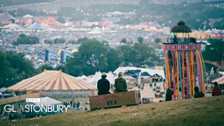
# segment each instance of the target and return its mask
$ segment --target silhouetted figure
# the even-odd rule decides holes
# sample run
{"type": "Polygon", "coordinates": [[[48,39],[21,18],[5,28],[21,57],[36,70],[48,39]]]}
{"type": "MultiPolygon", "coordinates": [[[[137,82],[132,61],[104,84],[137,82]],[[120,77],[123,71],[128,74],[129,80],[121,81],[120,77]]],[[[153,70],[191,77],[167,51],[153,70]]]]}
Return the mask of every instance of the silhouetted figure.
{"type": "Polygon", "coordinates": [[[75,108],[76,108],[76,102],[74,100],[72,107],[75,108]]]}
{"type": "Polygon", "coordinates": [[[126,80],[122,78],[123,74],[121,71],[118,75],[118,77],[119,78],[115,79],[115,92],[123,92],[127,91],[127,87],[126,80]]]}
{"type": "Polygon", "coordinates": [[[212,96],[217,96],[221,95],[221,93],[222,91],[217,82],[214,82],[214,89],[212,91],[212,96]]]}
{"type": "Polygon", "coordinates": [[[77,102],[76,105],[76,109],[79,110],[80,108],[80,102],[77,102]]]}
{"type": "Polygon", "coordinates": [[[172,91],[169,87],[166,92],[166,96],[165,101],[172,101],[173,89],[172,91]]]}
{"type": "Polygon", "coordinates": [[[184,99],[188,99],[188,90],[186,86],[184,88],[184,99]]]}
{"type": "Polygon", "coordinates": [[[110,91],[110,82],[106,79],[107,75],[106,74],[102,74],[100,81],[99,79],[97,83],[98,95],[109,94],[110,94],[109,89],[110,91]]]}
{"type": "Polygon", "coordinates": [[[70,101],[70,106],[73,106],[73,101],[70,101]]]}
{"type": "Polygon", "coordinates": [[[194,98],[199,98],[204,97],[204,93],[200,91],[199,90],[198,86],[197,85],[194,89],[195,93],[194,94],[194,98]]]}

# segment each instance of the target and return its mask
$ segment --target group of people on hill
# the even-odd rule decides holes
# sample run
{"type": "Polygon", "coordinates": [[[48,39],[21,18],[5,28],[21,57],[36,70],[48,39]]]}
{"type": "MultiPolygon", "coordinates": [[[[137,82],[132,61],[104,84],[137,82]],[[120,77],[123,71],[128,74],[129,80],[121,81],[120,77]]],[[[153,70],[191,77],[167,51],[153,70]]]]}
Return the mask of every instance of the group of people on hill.
{"type": "MultiPolygon", "coordinates": [[[[98,95],[110,94],[110,82],[106,79],[107,75],[106,74],[102,74],[101,78],[97,83],[98,95]]],[[[123,73],[121,72],[120,72],[117,79],[115,79],[115,83],[114,85],[115,89],[114,92],[123,92],[128,91],[127,89],[127,85],[126,81],[123,77],[123,73]]],[[[214,82],[214,87],[212,92],[212,96],[218,96],[222,94],[221,91],[222,91],[217,82],[214,82]]],[[[172,101],[172,97],[174,93],[175,92],[171,89],[173,88],[168,88],[166,92],[165,101],[172,101]]],[[[199,98],[204,97],[204,93],[201,91],[200,91],[198,86],[197,85],[194,89],[194,98],[199,98]]]]}
{"type": "MultiPolygon", "coordinates": [[[[99,79],[97,83],[98,95],[110,94],[110,82],[106,79],[107,75],[106,74],[102,74],[100,81],[99,79]]],[[[127,85],[126,81],[123,77],[123,73],[121,71],[118,75],[118,77],[119,78],[115,79],[115,83],[114,85],[115,89],[114,92],[124,92],[128,91],[127,89],[127,85]]]]}
{"type": "MultiPolygon", "coordinates": [[[[212,96],[218,96],[222,94],[222,91],[217,82],[214,82],[214,87],[212,91],[212,96]]],[[[204,93],[200,91],[198,86],[197,85],[194,89],[194,98],[199,98],[204,97],[204,93]]],[[[165,101],[172,101],[172,97],[174,92],[173,91],[171,88],[168,88],[166,92],[166,96],[165,101]]]]}
{"type": "Polygon", "coordinates": [[[65,107],[69,106],[78,110],[80,109],[80,102],[79,101],[75,102],[76,101],[72,100],[69,102],[63,102],[63,105],[67,106],[65,107]]]}

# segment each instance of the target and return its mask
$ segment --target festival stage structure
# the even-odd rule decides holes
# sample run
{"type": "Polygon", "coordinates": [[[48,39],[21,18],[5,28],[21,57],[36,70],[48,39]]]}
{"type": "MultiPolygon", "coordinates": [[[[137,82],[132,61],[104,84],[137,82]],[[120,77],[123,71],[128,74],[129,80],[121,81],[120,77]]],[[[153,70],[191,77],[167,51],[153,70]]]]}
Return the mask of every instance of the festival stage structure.
{"type": "Polygon", "coordinates": [[[166,88],[172,88],[174,92],[173,98],[176,99],[187,99],[191,98],[194,94],[194,89],[197,85],[198,86],[200,91],[201,91],[205,94],[205,80],[206,75],[204,71],[205,71],[205,68],[202,55],[200,49],[202,48],[201,44],[196,44],[196,39],[191,37],[190,35],[192,31],[191,30],[188,26],[186,26],[184,22],[180,21],[178,24],[171,29],[171,33],[173,37],[168,39],[168,42],[163,44],[163,47],[166,66],[165,68],[166,80],[166,88]],[[178,37],[181,36],[183,37],[178,37]]]}
{"type": "Polygon", "coordinates": [[[12,86],[8,87],[8,90],[21,94],[22,92],[27,94],[34,93],[39,93],[42,95],[40,96],[59,97],[86,97],[95,95],[96,89],[93,85],[70,75],[66,74],[61,71],[55,71],[45,70],[45,71],[37,75],[27,79],[23,80],[20,82],[12,86]]]}

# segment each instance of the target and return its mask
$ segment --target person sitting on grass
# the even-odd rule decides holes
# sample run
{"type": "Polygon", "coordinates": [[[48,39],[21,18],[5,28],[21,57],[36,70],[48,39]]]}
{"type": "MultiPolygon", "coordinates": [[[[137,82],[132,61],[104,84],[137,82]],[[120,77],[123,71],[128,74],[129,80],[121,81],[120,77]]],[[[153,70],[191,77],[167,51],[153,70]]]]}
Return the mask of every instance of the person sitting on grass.
{"type": "Polygon", "coordinates": [[[198,86],[197,85],[194,89],[195,93],[194,94],[194,98],[199,98],[204,97],[204,93],[200,91],[199,90],[198,86]]]}
{"type": "Polygon", "coordinates": [[[212,96],[217,96],[221,95],[221,91],[222,92],[220,87],[219,86],[217,82],[214,82],[214,89],[212,91],[212,96]]]}

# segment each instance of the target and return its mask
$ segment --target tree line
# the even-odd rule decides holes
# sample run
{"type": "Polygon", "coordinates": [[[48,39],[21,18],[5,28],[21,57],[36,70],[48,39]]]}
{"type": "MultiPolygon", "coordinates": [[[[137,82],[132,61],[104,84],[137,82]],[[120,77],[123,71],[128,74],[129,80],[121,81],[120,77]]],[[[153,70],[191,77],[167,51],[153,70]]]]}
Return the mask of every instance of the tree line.
{"type": "Polygon", "coordinates": [[[0,88],[3,87],[7,87],[12,85],[24,79],[31,77],[39,72],[34,68],[32,63],[26,59],[25,59],[23,54],[21,54],[10,52],[1,52],[0,50],[0,72],[0,88]]]}
{"type": "Polygon", "coordinates": [[[80,43],[82,43],[78,50],[78,52],[74,54],[74,58],[71,58],[67,60],[69,61],[65,65],[63,70],[68,73],[75,76],[88,75],[94,74],[97,71],[106,72],[113,71],[120,66],[136,66],[138,67],[143,66],[147,67],[157,65],[162,65],[163,63],[161,59],[159,57],[154,48],[150,47],[148,44],[140,43],[136,43],[132,45],[125,45],[114,48],[111,48],[107,42],[101,42],[97,40],[93,39],[89,39],[82,42],[80,43]]]}
{"type": "MultiPolygon", "coordinates": [[[[145,67],[149,67],[157,65],[164,65],[164,60],[160,59],[160,55],[158,50],[148,44],[142,43],[137,43],[129,45],[123,45],[115,48],[111,48],[107,41],[101,42],[95,39],[83,39],[83,41],[80,41],[81,45],[78,50],[78,52],[74,53],[74,58],[68,58],[67,63],[63,65],[57,66],[55,69],[48,65],[44,65],[36,70],[31,62],[24,58],[24,54],[9,52],[0,52],[0,87],[7,87],[17,83],[22,80],[33,76],[41,72],[46,69],[49,70],[61,70],[66,73],[70,74],[74,76],[89,75],[93,74],[97,71],[106,72],[110,71],[114,71],[117,67],[122,66],[130,66],[145,67]]],[[[208,41],[209,45],[207,45],[202,53],[204,60],[216,62],[221,65],[224,61],[223,55],[224,57],[224,40],[209,39],[208,41]]],[[[207,71],[211,70],[211,65],[206,64],[207,71]]]]}

